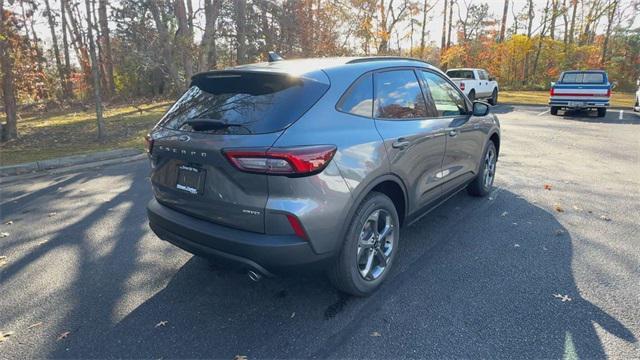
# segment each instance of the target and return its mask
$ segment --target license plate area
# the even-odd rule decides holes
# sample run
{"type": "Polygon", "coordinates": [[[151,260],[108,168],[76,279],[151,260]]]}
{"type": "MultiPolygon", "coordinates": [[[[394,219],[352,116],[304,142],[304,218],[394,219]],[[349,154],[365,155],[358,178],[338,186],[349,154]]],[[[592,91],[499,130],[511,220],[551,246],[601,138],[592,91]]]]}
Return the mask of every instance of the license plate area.
{"type": "Polygon", "coordinates": [[[576,108],[580,107],[584,107],[586,105],[582,102],[569,102],[568,105],[570,107],[576,107],[576,108]]]}
{"type": "Polygon", "coordinates": [[[204,183],[206,172],[202,169],[198,167],[189,165],[179,165],[177,171],[176,189],[195,195],[199,195],[203,193],[204,183]]]}

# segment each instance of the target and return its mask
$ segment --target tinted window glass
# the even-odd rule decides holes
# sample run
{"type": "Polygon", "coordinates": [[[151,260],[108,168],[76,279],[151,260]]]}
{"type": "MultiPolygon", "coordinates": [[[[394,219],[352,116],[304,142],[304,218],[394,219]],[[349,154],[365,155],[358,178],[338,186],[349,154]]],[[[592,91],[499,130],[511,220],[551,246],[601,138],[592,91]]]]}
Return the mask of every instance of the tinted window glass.
{"type": "Polygon", "coordinates": [[[377,73],[375,76],[375,116],[378,118],[393,118],[397,119],[406,118],[422,118],[427,116],[425,101],[419,84],[414,72],[411,70],[396,70],[377,73]]]}
{"type": "Polygon", "coordinates": [[[446,73],[450,78],[453,78],[474,79],[474,76],[473,71],[467,70],[451,70],[446,73]]]}
{"type": "Polygon", "coordinates": [[[561,83],[569,83],[573,84],[577,83],[584,84],[600,84],[604,83],[604,73],[596,73],[578,72],[576,73],[565,73],[561,79],[561,83]]]}
{"type": "Polygon", "coordinates": [[[373,113],[373,87],[372,74],[367,74],[350,87],[343,96],[338,106],[338,110],[356,115],[371,117],[373,113]]]}
{"type": "Polygon", "coordinates": [[[438,116],[451,116],[455,115],[466,114],[466,104],[464,99],[458,91],[439,75],[425,71],[421,71],[420,73],[426,84],[431,97],[432,98],[436,108],[438,116]]]}
{"type": "Polygon", "coordinates": [[[204,132],[215,134],[253,134],[274,132],[282,129],[294,122],[318,100],[328,88],[327,84],[283,74],[262,73],[220,72],[201,76],[194,79],[191,86],[160,120],[159,126],[178,130],[204,132]]]}

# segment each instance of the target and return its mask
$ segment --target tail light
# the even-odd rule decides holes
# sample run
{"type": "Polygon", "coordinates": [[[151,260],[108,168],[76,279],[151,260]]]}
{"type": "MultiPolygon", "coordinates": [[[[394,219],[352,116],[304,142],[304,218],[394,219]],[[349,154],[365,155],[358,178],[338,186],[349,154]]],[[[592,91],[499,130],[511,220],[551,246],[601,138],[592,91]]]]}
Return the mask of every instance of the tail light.
{"type": "Polygon", "coordinates": [[[554,96],[555,95],[555,91],[554,87],[551,87],[550,90],[550,96],[554,96]]]}
{"type": "Polygon", "coordinates": [[[152,152],[154,141],[151,137],[150,134],[146,134],[148,135],[145,135],[145,151],[150,154],[152,152]]]}
{"type": "Polygon", "coordinates": [[[605,96],[610,97],[611,97],[612,92],[610,88],[607,90],[607,95],[605,96]]]}
{"type": "Polygon", "coordinates": [[[463,82],[461,82],[459,86],[462,91],[466,90],[465,89],[465,83],[463,82]]]}
{"type": "Polygon", "coordinates": [[[316,146],[307,146],[280,148],[259,148],[237,149],[224,149],[223,153],[230,163],[237,168],[242,171],[254,173],[261,173],[275,175],[308,175],[320,172],[326,167],[333,157],[336,151],[336,147],[332,145],[320,145],[316,146]]]}
{"type": "Polygon", "coordinates": [[[286,214],[287,218],[295,234],[299,237],[306,240],[308,239],[308,237],[302,225],[297,217],[291,214],[286,214]]]}

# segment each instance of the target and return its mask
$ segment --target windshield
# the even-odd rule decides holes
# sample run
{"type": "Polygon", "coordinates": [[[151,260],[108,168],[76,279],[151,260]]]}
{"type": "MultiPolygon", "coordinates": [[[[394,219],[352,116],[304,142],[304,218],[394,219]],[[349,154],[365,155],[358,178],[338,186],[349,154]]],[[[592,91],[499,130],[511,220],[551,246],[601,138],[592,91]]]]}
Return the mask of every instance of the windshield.
{"type": "Polygon", "coordinates": [[[161,119],[158,126],[178,130],[196,132],[205,132],[215,134],[257,134],[279,131],[293,123],[301,116],[325,93],[329,85],[316,81],[284,74],[266,73],[218,72],[198,76],[192,81],[192,85],[161,119]]]}
{"type": "Polygon", "coordinates": [[[603,73],[583,72],[574,72],[570,73],[566,73],[562,76],[561,83],[570,84],[603,84],[605,81],[605,77],[603,73]]]}
{"type": "Polygon", "coordinates": [[[453,78],[474,79],[473,71],[469,70],[451,70],[446,73],[450,78],[453,78]]]}

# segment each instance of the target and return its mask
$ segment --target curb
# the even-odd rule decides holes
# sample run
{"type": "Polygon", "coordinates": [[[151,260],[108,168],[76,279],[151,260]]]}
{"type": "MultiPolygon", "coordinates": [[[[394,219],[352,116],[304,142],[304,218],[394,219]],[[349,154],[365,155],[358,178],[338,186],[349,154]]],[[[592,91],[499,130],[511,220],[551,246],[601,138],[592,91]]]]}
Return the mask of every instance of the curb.
{"type": "Polygon", "coordinates": [[[91,163],[133,156],[143,154],[140,149],[123,149],[78,155],[57,158],[13,165],[4,166],[0,166],[0,177],[5,177],[37,172],[41,172],[47,170],[70,167],[76,165],[91,163]]]}

